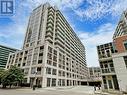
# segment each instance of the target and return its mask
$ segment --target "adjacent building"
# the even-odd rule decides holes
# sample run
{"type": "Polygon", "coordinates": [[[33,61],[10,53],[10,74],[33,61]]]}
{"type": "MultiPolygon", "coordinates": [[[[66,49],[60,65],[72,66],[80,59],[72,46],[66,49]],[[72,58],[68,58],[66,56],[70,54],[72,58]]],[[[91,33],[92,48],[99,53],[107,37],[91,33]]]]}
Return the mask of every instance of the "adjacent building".
{"type": "Polygon", "coordinates": [[[100,81],[101,83],[101,74],[100,76],[101,72],[100,67],[88,67],[89,75],[90,79],[93,81],[100,81]]]}
{"type": "Polygon", "coordinates": [[[115,51],[114,47],[112,42],[108,43],[97,46],[98,55],[99,59],[99,62],[101,70],[102,81],[102,85],[103,89],[111,89],[118,90],[119,89],[117,77],[115,71],[114,65],[113,62],[112,53],[116,52],[115,51]]]}
{"type": "Polygon", "coordinates": [[[116,53],[115,53],[112,55],[115,69],[119,85],[120,90],[123,91],[127,92],[127,11],[125,11],[122,15],[120,20],[118,24],[115,32],[113,38],[113,42],[115,47],[116,53]]]}
{"type": "Polygon", "coordinates": [[[101,73],[103,81],[103,85],[104,89],[115,89],[115,90],[119,89],[121,91],[127,92],[127,11],[124,11],[116,28],[115,32],[113,36],[113,42],[98,46],[97,46],[99,61],[101,69],[101,73]]]}
{"type": "Polygon", "coordinates": [[[35,82],[36,85],[41,85],[42,87],[63,86],[71,86],[80,85],[82,82],[87,81],[88,75],[88,71],[86,63],[85,48],[65,18],[59,10],[55,7],[53,7],[47,3],[46,4],[38,6],[37,8],[33,10],[30,16],[27,29],[23,46],[23,49],[14,53],[9,54],[8,62],[6,66],[6,68],[10,68],[11,65],[15,65],[15,64],[22,69],[25,75],[25,80],[24,82],[30,83],[32,86],[35,82]]]}
{"type": "Polygon", "coordinates": [[[15,53],[13,52],[17,51],[17,49],[11,48],[6,46],[0,45],[0,68],[5,68],[6,66],[9,54],[10,53],[15,53]]]}
{"type": "Polygon", "coordinates": [[[101,85],[102,80],[101,75],[101,71],[100,67],[88,67],[89,77],[88,81],[88,85],[92,86],[97,85],[95,86],[101,85]]]}

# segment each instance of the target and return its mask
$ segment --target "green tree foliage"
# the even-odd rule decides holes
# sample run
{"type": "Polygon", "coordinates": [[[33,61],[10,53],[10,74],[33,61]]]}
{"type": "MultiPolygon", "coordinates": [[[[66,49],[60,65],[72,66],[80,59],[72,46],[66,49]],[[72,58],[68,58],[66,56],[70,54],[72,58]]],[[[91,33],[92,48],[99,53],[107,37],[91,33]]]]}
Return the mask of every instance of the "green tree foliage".
{"type": "Polygon", "coordinates": [[[7,85],[10,85],[11,88],[11,85],[15,85],[21,83],[24,78],[24,75],[21,69],[15,66],[11,66],[10,69],[4,71],[1,75],[1,82],[4,88],[6,88],[7,85]]]}
{"type": "Polygon", "coordinates": [[[1,68],[0,68],[0,83],[1,85],[1,80],[3,73],[4,75],[5,69],[1,68]]]}

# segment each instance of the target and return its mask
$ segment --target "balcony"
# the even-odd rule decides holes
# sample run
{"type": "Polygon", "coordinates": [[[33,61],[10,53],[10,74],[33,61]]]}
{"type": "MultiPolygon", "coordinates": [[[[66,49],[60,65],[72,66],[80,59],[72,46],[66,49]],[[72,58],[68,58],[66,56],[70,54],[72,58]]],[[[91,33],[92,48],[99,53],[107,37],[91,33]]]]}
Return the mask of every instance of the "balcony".
{"type": "Polygon", "coordinates": [[[54,25],[54,20],[53,20],[50,18],[48,18],[47,24],[52,24],[53,27],[54,25]]]}
{"type": "Polygon", "coordinates": [[[53,40],[50,36],[46,36],[46,39],[45,40],[50,42],[52,44],[53,43],[52,39],[53,40]]]}
{"type": "Polygon", "coordinates": [[[111,68],[103,68],[101,69],[102,75],[105,74],[115,74],[115,71],[114,67],[109,67],[111,68]]]}
{"type": "Polygon", "coordinates": [[[48,20],[50,20],[54,22],[54,17],[52,15],[48,15],[48,20]]]}
{"type": "Polygon", "coordinates": [[[55,10],[51,7],[49,8],[49,12],[55,13],[54,12],[55,10]]]}
{"type": "Polygon", "coordinates": [[[48,38],[53,39],[53,35],[52,35],[48,33],[48,35],[47,33],[45,37],[48,38]]]}

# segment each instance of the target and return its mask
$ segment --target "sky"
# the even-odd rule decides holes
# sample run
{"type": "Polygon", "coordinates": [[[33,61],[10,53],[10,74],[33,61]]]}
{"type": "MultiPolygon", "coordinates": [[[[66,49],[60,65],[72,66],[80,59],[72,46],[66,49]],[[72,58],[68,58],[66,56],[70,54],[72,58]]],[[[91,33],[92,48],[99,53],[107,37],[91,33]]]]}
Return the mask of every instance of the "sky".
{"type": "Polygon", "coordinates": [[[24,39],[29,17],[32,10],[41,4],[45,4],[43,3],[48,2],[52,5],[54,5],[58,7],[58,8],[63,14],[69,23],[72,27],[75,32],[81,40],[84,45],[86,49],[86,55],[87,65],[90,66],[99,66],[98,59],[97,51],[96,46],[98,45],[107,43],[112,41],[112,37],[119,20],[123,11],[127,9],[127,0],[15,0],[15,12],[13,16],[0,16],[0,44],[3,45],[19,49],[21,49],[23,44],[24,39]]]}

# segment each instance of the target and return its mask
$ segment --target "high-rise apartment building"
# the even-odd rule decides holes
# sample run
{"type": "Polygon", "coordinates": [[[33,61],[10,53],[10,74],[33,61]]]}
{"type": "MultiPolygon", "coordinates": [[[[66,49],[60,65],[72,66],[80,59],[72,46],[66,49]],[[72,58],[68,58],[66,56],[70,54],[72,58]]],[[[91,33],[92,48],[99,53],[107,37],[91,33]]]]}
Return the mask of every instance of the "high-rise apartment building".
{"type": "Polygon", "coordinates": [[[5,68],[6,66],[9,54],[10,53],[15,53],[13,52],[17,51],[17,49],[11,48],[6,46],[0,45],[0,68],[5,68]]]}
{"type": "Polygon", "coordinates": [[[38,85],[42,85],[42,87],[61,86],[69,86],[80,85],[82,81],[86,81],[87,79],[88,71],[86,63],[85,48],[65,18],[59,10],[55,7],[53,7],[46,3],[46,4],[38,6],[37,8],[33,10],[29,19],[27,30],[24,42],[23,49],[20,51],[10,54],[9,58],[8,59],[8,63],[6,67],[8,68],[12,65],[16,64],[18,67],[22,68],[25,75],[26,82],[31,84],[35,83],[38,85]]]}

